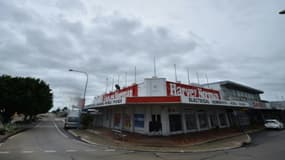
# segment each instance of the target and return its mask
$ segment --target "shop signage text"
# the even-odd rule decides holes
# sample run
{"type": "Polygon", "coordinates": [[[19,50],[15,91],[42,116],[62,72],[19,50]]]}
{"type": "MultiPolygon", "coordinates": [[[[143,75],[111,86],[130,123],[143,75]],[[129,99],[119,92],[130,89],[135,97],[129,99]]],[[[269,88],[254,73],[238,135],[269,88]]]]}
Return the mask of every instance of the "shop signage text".
{"type": "Polygon", "coordinates": [[[228,106],[245,107],[250,107],[250,105],[248,103],[239,101],[233,101],[219,100],[215,100],[199,98],[196,98],[183,96],[181,100],[182,100],[182,103],[199,104],[215,105],[228,106]]]}
{"type": "Polygon", "coordinates": [[[219,91],[205,88],[189,85],[182,84],[178,83],[170,82],[166,82],[167,84],[167,96],[183,96],[196,98],[209,99],[220,100],[220,95],[219,91]]]}
{"type": "Polygon", "coordinates": [[[134,86],[131,86],[124,88],[120,90],[119,90],[106,94],[103,95],[103,102],[108,101],[113,99],[117,99],[123,97],[130,97],[137,96],[138,94],[138,86],[136,85],[132,85],[134,86]]]}

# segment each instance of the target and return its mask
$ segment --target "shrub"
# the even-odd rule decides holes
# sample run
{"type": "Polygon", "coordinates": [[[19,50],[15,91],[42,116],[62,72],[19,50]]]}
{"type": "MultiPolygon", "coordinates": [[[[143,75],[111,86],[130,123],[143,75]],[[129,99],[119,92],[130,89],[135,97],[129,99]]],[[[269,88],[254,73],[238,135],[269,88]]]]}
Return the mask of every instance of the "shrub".
{"type": "Polygon", "coordinates": [[[92,115],[88,114],[81,114],[80,120],[81,126],[81,128],[86,129],[92,126],[92,121],[93,123],[94,117],[92,115]]]}

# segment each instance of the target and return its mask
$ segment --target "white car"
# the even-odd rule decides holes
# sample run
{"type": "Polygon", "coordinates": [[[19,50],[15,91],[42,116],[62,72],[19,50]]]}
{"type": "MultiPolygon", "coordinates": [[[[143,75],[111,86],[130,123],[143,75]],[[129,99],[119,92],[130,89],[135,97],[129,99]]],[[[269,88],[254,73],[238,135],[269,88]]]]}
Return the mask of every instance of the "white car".
{"type": "Polygon", "coordinates": [[[266,119],[264,126],[268,129],[283,129],[284,128],[284,124],[281,122],[275,119],[268,119],[267,121],[266,119]]]}

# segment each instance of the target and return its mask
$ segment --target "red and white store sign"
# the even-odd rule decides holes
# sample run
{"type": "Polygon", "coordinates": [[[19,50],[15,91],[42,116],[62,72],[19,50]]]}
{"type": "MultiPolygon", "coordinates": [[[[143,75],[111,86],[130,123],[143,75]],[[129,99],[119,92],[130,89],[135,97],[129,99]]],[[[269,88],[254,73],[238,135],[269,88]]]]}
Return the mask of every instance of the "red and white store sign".
{"type": "Polygon", "coordinates": [[[138,96],[138,85],[136,84],[125,88],[123,88],[120,90],[119,90],[106,94],[103,95],[103,101],[105,101],[103,102],[108,101],[112,99],[119,99],[123,97],[131,97],[138,96]]]}
{"type": "Polygon", "coordinates": [[[194,86],[188,85],[172,82],[167,81],[166,84],[167,92],[167,96],[179,96],[192,97],[206,99],[219,100],[221,99],[220,94],[220,92],[216,90],[210,89],[194,86]]]}

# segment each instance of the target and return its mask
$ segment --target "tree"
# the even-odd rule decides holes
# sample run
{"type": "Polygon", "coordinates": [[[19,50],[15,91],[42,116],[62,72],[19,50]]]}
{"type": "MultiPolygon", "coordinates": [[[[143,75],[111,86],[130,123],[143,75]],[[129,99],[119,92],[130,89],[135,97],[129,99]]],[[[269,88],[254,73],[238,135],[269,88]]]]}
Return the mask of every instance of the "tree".
{"type": "Polygon", "coordinates": [[[27,117],[34,117],[36,114],[45,113],[52,107],[53,101],[53,95],[50,89],[48,84],[46,84],[43,80],[28,77],[22,78],[24,77],[13,77],[6,75],[2,75],[0,78],[0,110],[5,122],[8,122],[10,117],[16,112],[22,113],[27,117]]]}

